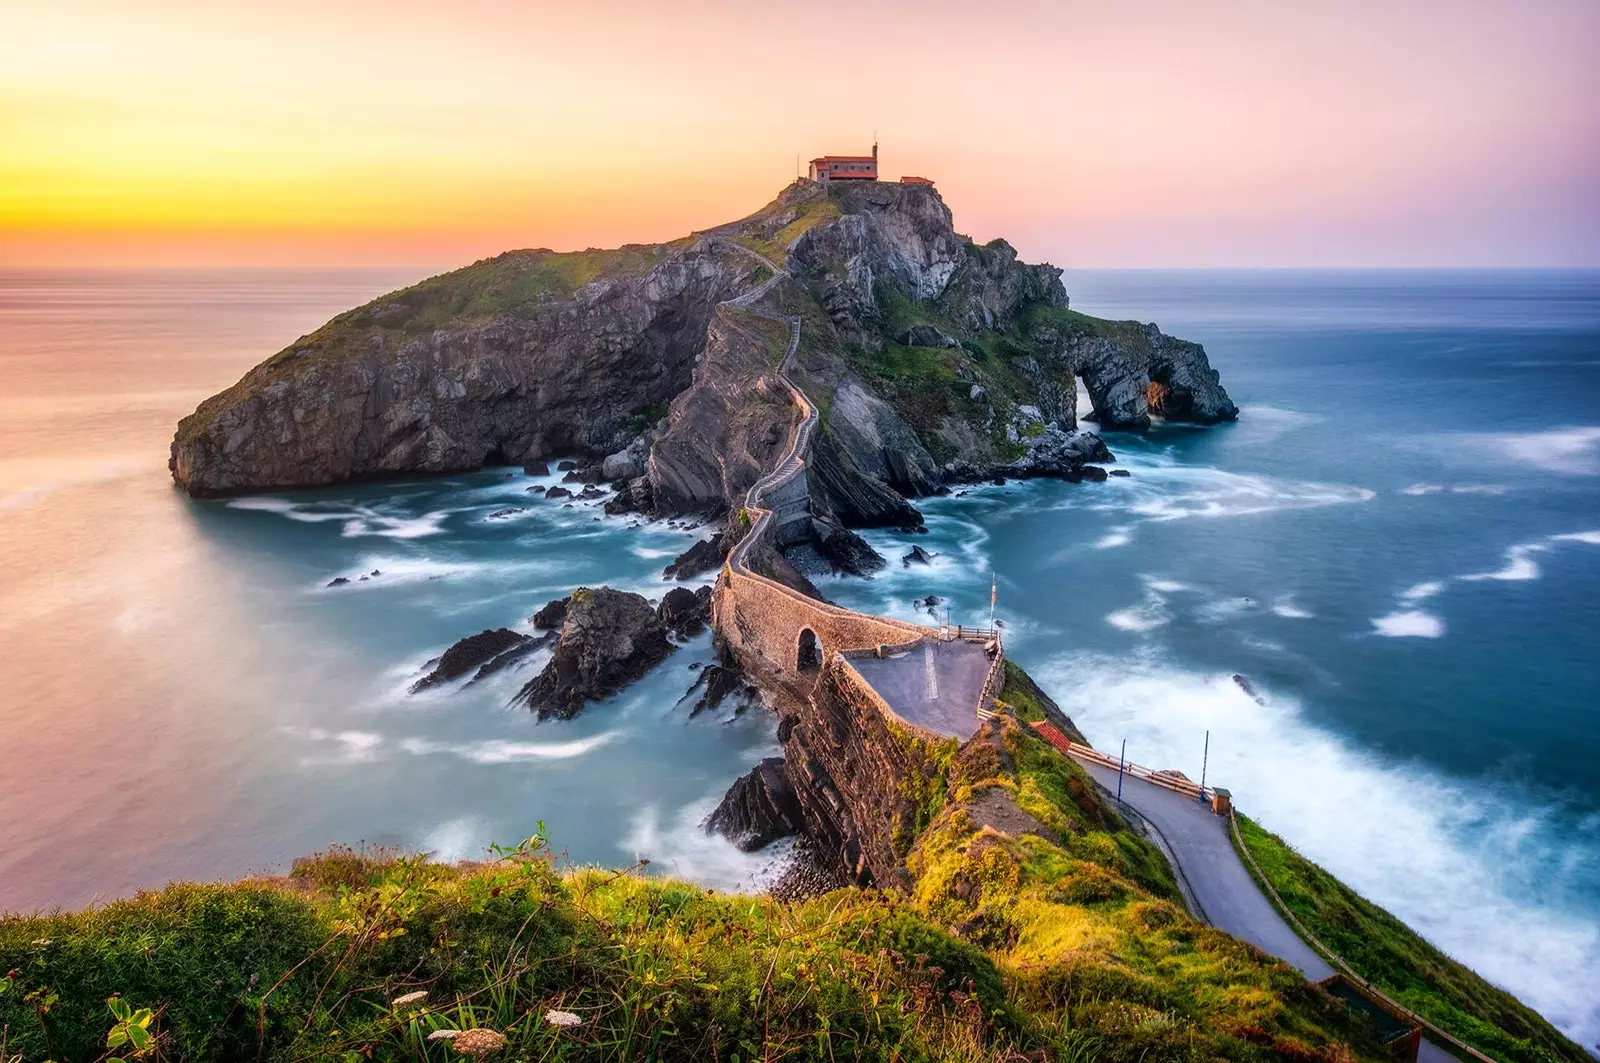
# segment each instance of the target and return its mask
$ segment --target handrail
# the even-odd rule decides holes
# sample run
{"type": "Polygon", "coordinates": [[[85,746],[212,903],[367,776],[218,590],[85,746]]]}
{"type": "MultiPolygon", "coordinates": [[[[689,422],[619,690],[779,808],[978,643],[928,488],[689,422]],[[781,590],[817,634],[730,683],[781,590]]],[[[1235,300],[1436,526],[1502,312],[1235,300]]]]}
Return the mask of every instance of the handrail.
{"type": "Polygon", "coordinates": [[[1232,840],[1259,885],[1300,937],[1326,960],[1360,988],[1406,1019],[1482,1063],[1498,1063],[1494,1059],[1465,1043],[1420,1015],[1391,998],[1359,974],[1340,956],[1324,943],[1300,921],[1262,871],[1242,839],[1235,812],[1230,807],[1229,816],[1232,840]]]}
{"type": "Polygon", "coordinates": [[[1067,748],[1062,750],[1072,756],[1091,761],[1104,767],[1120,769],[1127,775],[1174,791],[1195,799],[1210,798],[1214,793],[1213,787],[1205,787],[1165,770],[1152,769],[1113,757],[1091,747],[1066,739],[1067,748]]]}

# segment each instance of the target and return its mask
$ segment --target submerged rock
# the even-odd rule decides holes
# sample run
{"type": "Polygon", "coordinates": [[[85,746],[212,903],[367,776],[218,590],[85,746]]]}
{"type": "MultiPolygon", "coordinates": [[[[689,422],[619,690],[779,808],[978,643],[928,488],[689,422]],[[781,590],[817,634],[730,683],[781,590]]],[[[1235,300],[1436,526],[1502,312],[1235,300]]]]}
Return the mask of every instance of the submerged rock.
{"type": "Polygon", "coordinates": [[[912,564],[930,565],[933,556],[919,545],[914,545],[911,550],[902,557],[902,564],[908,567],[912,564]]]}
{"type": "Polygon", "coordinates": [[[533,641],[530,637],[506,628],[486,630],[460,640],[445,651],[434,668],[411,686],[410,692],[414,694],[439,684],[456,678],[475,668],[479,668],[508,652],[524,648],[533,641]]]}
{"type": "Polygon", "coordinates": [[[662,576],[677,580],[687,580],[719,568],[732,546],[729,536],[725,533],[719,533],[710,538],[697,541],[663,569],[662,576]]]}
{"type": "Polygon", "coordinates": [[[737,698],[735,714],[742,713],[749,705],[759,702],[760,691],[734,662],[726,660],[721,663],[705,666],[696,680],[685,693],[685,699],[699,690],[700,695],[689,714],[691,719],[705,711],[718,709],[730,696],[737,698]]]}
{"type": "Polygon", "coordinates": [[[526,475],[535,476],[548,476],[550,473],[550,467],[548,463],[543,461],[524,463],[523,470],[526,475]]]}
{"type": "Polygon", "coordinates": [[[801,832],[804,820],[797,797],[788,777],[783,757],[765,758],[730,787],[722,801],[706,822],[706,831],[723,835],[742,851],[756,851],[780,837],[801,832]]]}
{"type": "Polygon", "coordinates": [[[540,720],[551,718],[568,719],[578,714],[588,701],[601,699],[615,693],[643,675],[675,649],[664,624],[645,598],[637,594],[604,587],[577,589],[570,598],[564,624],[552,658],[541,673],[522,688],[514,700],[534,710],[540,720]]]}
{"type": "Polygon", "coordinates": [[[572,497],[572,492],[568,488],[557,485],[549,488],[545,495],[546,499],[559,499],[572,497]]]}

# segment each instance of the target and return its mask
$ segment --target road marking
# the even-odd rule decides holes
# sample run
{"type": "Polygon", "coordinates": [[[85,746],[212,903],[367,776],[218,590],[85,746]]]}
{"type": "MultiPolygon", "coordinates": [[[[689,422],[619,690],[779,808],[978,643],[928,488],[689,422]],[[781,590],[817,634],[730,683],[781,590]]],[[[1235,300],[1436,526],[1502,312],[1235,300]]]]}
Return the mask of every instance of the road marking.
{"type": "Polygon", "coordinates": [[[937,700],[938,696],[937,673],[935,662],[933,644],[925,644],[924,649],[924,667],[926,691],[926,696],[931,700],[937,700]]]}

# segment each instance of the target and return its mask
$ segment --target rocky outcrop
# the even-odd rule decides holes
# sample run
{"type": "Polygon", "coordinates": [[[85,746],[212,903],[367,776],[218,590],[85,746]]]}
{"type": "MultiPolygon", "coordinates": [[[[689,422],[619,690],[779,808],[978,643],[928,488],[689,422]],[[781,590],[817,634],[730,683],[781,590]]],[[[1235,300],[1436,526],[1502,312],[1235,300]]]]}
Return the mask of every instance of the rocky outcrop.
{"type": "Polygon", "coordinates": [[[803,814],[781,757],[763,759],[756,767],[733,784],[705,824],[707,831],[725,836],[738,848],[747,852],[758,850],[778,838],[797,833],[803,828],[803,814]]]}
{"type": "Polygon", "coordinates": [[[699,540],[663,569],[663,577],[676,580],[688,580],[719,568],[731,547],[731,541],[726,532],[720,532],[710,538],[699,540]]]}
{"type": "Polygon", "coordinates": [[[407,474],[454,472],[500,461],[532,461],[558,452],[606,455],[629,443],[638,411],[666,404],[687,386],[716,303],[736,293],[746,268],[737,255],[698,243],[669,251],[657,247],[565,255],[518,250],[424,282],[342,315],[262,364],[179,423],[169,464],[175,481],[192,495],[214,495],[407,474]]]}
{"type": "Polygon", "coordinates": [[[815,551],[836,573],[857,576],[869,576],[885,567],[886,561],[859,535],[831,521],[813,520],[815,551]]]}
{"type": "Polygon", "coordinates": [[[553,656],[542,672],[522,688],[514,701],[534,710],[539,719],[574,717],[588,701],[606,698],[634,681],[672,652],[675,647],[655,609],[640,595],[603,588],[581,588],[573,593],[553,656]]]}
{"type": "Polygon", "coordinates": [[[672,588],[662,599],[657,609],[657,614],[663,625],[676,636],[683,637],[694,635],[704,628],[708,619],[712,591],[709,585],[694,591],[681,587],[672,588]]]}
{"type": "Polygon", "coordinates": [[[533,627],[539,630],[549,630],[561,628],[565,623],[571,598],[567,597],[553,599],[534,613],[530,620],[533,627]]]}
{"type": "Polygon", "coordinates": [[[1082,336],[1070,340],[1060,352],[1082,378],[1093,404],[1095,420],[1104,428],[1143,430],[1149,427],[1153,416],[1172,421],[1206,424],[1234,420],[1239,412],[1221,385],[1219,373],[1212,368],[1201,345],[1165,335],[1154,324],[1117,323],[1122,334],[1082,336]]]}
{"type": "Polygon", "coordinates": [[[1081,429],[1065,432],[1052,426],[1043,429],[1028,440],[1028,448],[1021,458],[1001,463],[976,463],[960,460],[949,463],[942,472],[948,483],[974,483],[1001,479],[1056,478],[1074,482],[1082,480],[1105,480],[1106,471],[1088,463],[1092,461],[1112,461],[1113,456],[1097,433],[1081,429]]]}
{"type": "Polygon", "coordinates": [[[480,670],[475,680],[500,670],[538,648],[538,640],[506,628],[499,628],[481,632],[464,638],[452,645],[434,664],[432,670],[413,684],[409,691],[414,694],[459,677],[475,668],[480,670]]]}

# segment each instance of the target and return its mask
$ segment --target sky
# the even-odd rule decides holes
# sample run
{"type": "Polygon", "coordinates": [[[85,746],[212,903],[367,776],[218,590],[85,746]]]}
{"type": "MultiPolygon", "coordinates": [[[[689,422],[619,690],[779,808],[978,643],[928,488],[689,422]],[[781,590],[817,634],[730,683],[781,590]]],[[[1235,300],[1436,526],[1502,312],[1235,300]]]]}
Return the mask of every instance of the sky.
{"type": "Polygon", "coordinates": [[[795,176],[797,158],[866,152],[877,135],[884,174],[933,177],[964,231],[981,240],[1004,235],[1028,258],[1070,267],[1600,266],[1600,0],[1109,0],[876,2],[540,0],[0,0],[0,267],[231,265],[457,265],[513,247],[579,248],[668,239],[754,211],[795,176]]]}

